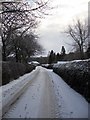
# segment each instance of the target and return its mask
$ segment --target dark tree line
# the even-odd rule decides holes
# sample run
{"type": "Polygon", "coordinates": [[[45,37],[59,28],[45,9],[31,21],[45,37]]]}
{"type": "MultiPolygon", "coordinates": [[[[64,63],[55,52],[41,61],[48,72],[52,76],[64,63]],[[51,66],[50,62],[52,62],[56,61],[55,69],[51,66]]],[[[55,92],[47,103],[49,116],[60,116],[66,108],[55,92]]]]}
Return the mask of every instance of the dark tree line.
{"type": "Polygon", "coordinates": [[[42,47],[38,44],[37,40],[38,38],[34,31],[35,27],[36,29],[38,24],[37,18],[43,16],[41,15],[46,13],[43,11],[45,11],[47,7],[47,2],[42,2],[42,0],[40,1],[37,0],[35,3],[33,0],[34,6],[36,3],[36,7],[33,7],[33,4],[29,5],[28,3],[22,2],[2,2],[0,3],[2,7],[2,12],[0,14],[1,28],[0,32],[2,41],[2,56],[4,61],[6,61],[8,57],[8,56],[12,55],[16,58],[16,62],[27,61],[27,59],[37,51],[41,51],[42,49],[42,47]]]}
{"type": "Polygon", "coordinates": [[[63,47],[62,45],[61,52],[56,54],[52,49],[51,51],[48,58],[49,58],[48,61],[49,64],[54,63],[58,61],[63,59],[66,54],[66,51],[64,46],[63,47]]]}
{"type": "MultiPolygon", "coordinates": [[[[61,52],[59,53],[55,53],[52,49],[50,52],[48,58],[48,62],[49,64],[56,63],[57,61],[61,61],[64,60],[65,61],[70,60],[81,59],[81,54],[76,52],[71,52],[67,54],[66,53],[65,47],[63,46],[62,45],[61,52]]],[[[90,58],[90,44],[88,44],[88,47],[86,51],[83,56],[83,59],[86,59],[90,58]]]]}

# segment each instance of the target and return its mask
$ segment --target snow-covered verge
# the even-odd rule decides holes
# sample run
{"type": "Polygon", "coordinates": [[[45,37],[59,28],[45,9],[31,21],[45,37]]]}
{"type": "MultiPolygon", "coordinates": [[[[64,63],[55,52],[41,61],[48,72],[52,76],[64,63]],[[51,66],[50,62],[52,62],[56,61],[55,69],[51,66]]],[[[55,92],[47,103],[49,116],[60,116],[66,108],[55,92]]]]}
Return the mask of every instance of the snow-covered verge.
{"type": "Polygon", "coordinates": [[[53,71],[63,78],[65,81],[67,83],[74,89],[81,94],[90,102],[90,94],[89,96],[88,90],[90,83],[90,59],[86,60],[78,60],[70,61],[64,62],[66,61],[62,62],[58,62],[57,64],[54,64],[53,69],[53,71]]]}
{"type": "Polygon", "coordinates": [[[31,82],[34,78],[35,76],[38,72],[37,67],[35,71],[34,69],[31,73],[26,74],[21,77],[20,77],[16,80],[14,80],[6,85],[0,87],[0,107],[1,105],[0,109],[0,113],[2,113],[2,115],[8,110],[10,105],[14,103],[13,102],[26,90],[24,89],[27,89],[29,82],[31,82]]]}

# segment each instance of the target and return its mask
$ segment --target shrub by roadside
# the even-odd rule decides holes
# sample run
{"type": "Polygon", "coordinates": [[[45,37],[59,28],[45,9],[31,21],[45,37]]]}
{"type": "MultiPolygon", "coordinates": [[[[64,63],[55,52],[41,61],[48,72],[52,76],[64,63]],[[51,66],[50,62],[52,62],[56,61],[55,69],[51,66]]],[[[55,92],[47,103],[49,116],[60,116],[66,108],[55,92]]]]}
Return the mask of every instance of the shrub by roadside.
{"type": "Polygon", "coordinates": [[[21,76],[25,74],[25,73],[29,73],[30,72],[34,69],[35,69],[35,66],[33,65],[24,64],[20,63],[12,62],[2,62],[2,85],[4,85],[15,79],[19,78],[19,76],[21,76]]]}

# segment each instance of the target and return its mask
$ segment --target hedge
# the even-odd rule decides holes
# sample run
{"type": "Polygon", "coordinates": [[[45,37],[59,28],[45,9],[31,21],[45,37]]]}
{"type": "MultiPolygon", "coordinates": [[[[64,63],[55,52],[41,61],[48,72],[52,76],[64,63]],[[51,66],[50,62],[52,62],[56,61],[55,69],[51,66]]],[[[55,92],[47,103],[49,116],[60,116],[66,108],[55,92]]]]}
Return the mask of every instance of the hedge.
{"type": "Polygon", "coordinates": [[[89,101],[90,103],[90,95],[89,91],[90,85],[90,59],[88,60],[81,61],[75,62],[77,61],[69,62],[62,64],[57,65],[57,64],[53,66],[53,71],[63,78],[66,83],[68,84],[74,89],[86,98],[88,102],[89,101]]]}
{"type": "Polygon", "coordinates": [[[21,76],[25,74],[25,73],[29,73],[30,72],[34,69],[35,69],[35,66],[33,65],[24,64],[20,63],[12,62],[2,62],[2,85],[4,85],[15,79],[19,78],[19,76],[21,76]]]}

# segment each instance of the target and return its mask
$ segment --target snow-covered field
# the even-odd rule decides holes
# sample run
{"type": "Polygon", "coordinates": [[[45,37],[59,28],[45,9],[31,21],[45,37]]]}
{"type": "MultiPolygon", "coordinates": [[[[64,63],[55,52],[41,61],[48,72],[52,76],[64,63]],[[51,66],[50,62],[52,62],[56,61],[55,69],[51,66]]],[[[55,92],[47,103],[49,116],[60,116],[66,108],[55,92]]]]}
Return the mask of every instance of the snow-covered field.
{"type": "Polygon", "coordinates": [[[14,81],[2,87],[0,87],[0,93],[2,90],[2,97],[0,97],[0,103],[2,104],[3,112],[3,118],[88,118],[88,104],[86,100],[79,94],[69,87],[59,76],[52,72],[52,70],[48,70],[42,67],[37,67],[35,70],[30,73],[25,75],[14,81]]]}

